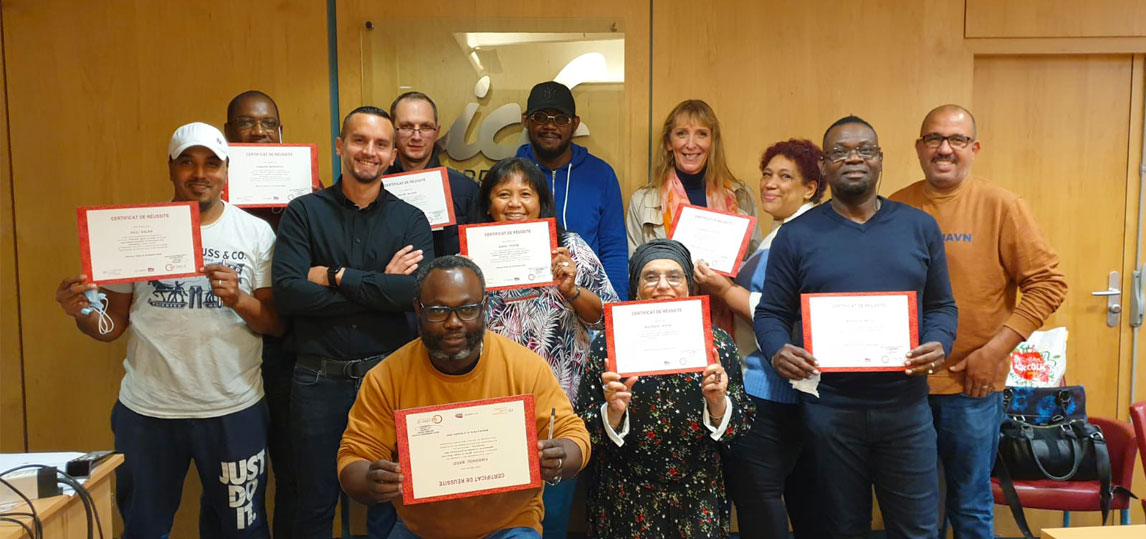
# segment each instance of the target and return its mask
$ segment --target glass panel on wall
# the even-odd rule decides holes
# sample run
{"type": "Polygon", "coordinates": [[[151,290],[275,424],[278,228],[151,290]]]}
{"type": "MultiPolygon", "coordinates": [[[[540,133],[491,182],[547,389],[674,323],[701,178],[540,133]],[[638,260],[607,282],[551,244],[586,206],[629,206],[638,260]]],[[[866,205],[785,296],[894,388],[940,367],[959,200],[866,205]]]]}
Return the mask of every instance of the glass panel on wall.
{"type": "Polygon", "coordinates": [[[588,147],[590,152],[613,164],[620,162],[626,117],[624,94],[624,35],[618,22],[605,20],[478,20],[440,19],[374,19],[363,33],[363,102],[387,108],[395,97],[410,90],[427,94],[437,103],[441,133],[437,144],[443,164],[461,170],[476,181],[497,160],[514,155],[529,140],[521,122],[530,88],[542,81],[557,81],[571,88],[581,123],[574,135],[574,143],[588,147]]]}

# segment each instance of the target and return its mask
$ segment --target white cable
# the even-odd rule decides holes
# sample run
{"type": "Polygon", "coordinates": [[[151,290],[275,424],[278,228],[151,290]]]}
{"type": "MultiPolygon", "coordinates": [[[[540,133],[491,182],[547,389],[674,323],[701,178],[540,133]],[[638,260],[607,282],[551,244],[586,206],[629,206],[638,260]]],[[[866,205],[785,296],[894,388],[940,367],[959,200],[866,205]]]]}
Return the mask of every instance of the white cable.
{"type": "Polygon", "coordinates": [[[567,169],[566,190],[564,200],[562,215],[562,226],[567,229],[569,228],[567,221],[567,210],[569,193],[569,189],[571,177],[572,162],[570,161],[567,169]]]}

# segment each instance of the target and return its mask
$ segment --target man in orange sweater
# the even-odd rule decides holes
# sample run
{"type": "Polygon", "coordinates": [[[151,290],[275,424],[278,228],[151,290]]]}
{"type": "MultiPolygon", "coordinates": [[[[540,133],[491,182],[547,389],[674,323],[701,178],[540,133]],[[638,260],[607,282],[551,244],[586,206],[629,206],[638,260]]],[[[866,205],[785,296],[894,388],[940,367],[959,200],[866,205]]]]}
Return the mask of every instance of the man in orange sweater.
{"type": "Polygon", "coordinates": [[[486,331],[485,283],[480,269],[470,260],[456,256],[439,257],[421,271],[415,283],[414,308],[418,317],[420,338],[397,350],[364,377],[337,455],[340,484],[348,494],[363,503],[394,503],[401,520],[389,537],[478,538],[541,538],[542,489],[522,490],[406,506],[402,504],[402,474],[397,459],[395,410],[524,394],[534,395],[537,432],[544,433],[550,428],[551,411],[556,409],[552,439],[539,440],[537,447],[542,477],[550,486],[577,474],[589,460],[589,436],[545,360],[528,349],[500,335],[486,331]]]}
{"type": "Polygon", "coordinates": [[[944,234],[951,284],[959,311],[957,336],[948,361],[929,376],[931,405],[936,429],[939,457],[944,466],[947,486],[946,514],[958,538],[993,538],[993,503],[989,476],[995,459],[998,432],[1003,414],[1002,395],[1013,349],[1060,307],[1068,287],[1058,267],[1058,257],[1040,232],[1031,211],[1020,197],[971,174],[972,163],[981,148],[973,115],[961,106],[946,104],[927,113],[915,148],[926,179],[896,192],[889,198],[920,208],[935,218],[944,234]]]}

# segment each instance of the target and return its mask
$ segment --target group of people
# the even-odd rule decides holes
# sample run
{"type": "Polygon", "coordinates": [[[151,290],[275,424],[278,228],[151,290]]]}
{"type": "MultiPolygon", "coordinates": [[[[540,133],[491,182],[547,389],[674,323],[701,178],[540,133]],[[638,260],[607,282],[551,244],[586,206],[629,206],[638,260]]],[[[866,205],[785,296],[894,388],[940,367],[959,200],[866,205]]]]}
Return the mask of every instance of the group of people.
{"type": "Polygon", "coordinates": [[[222,200],[230,142],[282,143],[283,127],[274,100],[260,91],[243,92],[230,102],[223,132],[199,122],[176,129],[167,153],[174,200],[199,204],[205,265],[197,277],[170,280],[200,287],[219,300],[175,307],[159,299],[169,280],[103,286],[113,330],[103,333],[84,293],[97,288],[84,274],[61,281],[56,299],[84,334],[105,342],[129,333],[125,373],[111,419],[116,448],[127,456],[117,475],[117,502],[124,519],[124,538],[169,534],[189,462],[195,462],[203,488],[199,524],[204,537],[265,537],[272,534],[264,507],[268,467],[275,474],[274,537],[329,537],[340,491],[368,505],[370,537],[564,537],[578,473],[587,484],[586,526],[590,537],[727,537],[734,504],[741,537],[788,537],[789,521],[797,537],[861,537],[870,529],[873,486],[890,537],[935,538],[948,521],[958,537],[993,537],[993,506],[989,479],[1011,350],[1055,311],[1067,290],[1055,256],[1021,198],[970,174],[980,146],[972,113],[952,104],[928,112],[914,146],[925,178],[886,198],[877,194],[884,156],[874,126],[852,115],[827,128],[820,145],[798,138],[769,145],[760,160],[759,205],[775,224],[766,236],[755,230],[736,278],[720,275],[667,235],[681,203],[756,216],[752,189],[728,170],[717,114],[700,99],[677,104],[662,125],[652,176],[622,210],[621,188],[612,167],[571,140],[580,120],[570,90],[556,82],[535,85],[522,118],[530,142],[475,181],[452,169],[447,173],[458,225],[555,218],[558,231],[551,286],[487,291],[481,269],[460,253],[457,224],[434,231],[423,213],[382,188],[384,174],[439,167],[437,107],[425,93],[402,93],[387,110],[363,105],[346,115],[335,143],[343,174],[332,185],[291,201],[285,210],[243,211],[222,200]],[[538,431],[554,429],[535,449],[545,487],[405,506],[394,413],[407,408],[532,393],[538,431]],[[800,294],[913,290],[917,294],[919,346],[903,357],[903,372],[819,373],[817,359],[803,347],[800,294]],[[608,369],[604,305],[622,300],[656,300],[709,295],[714,359],[704,372],[624,378],[608,369]],[[796,391],[791,382],[819,377],[818,396],[796,391]],[[940,462],[946,479],[946,507],[939,508],[940,462]]]}

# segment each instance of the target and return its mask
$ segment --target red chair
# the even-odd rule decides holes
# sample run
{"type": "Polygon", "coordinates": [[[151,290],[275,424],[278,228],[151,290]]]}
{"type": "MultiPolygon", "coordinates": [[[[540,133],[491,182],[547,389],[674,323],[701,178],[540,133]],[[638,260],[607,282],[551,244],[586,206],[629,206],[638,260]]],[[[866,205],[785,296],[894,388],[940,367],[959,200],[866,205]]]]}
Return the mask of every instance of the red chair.
{"type": "MultiPolygon", "coordinates": [[[[1146,401],[1135,403],[1130,406],[1130,416],[1135,430],[1138,451],[1142,458],[1144,463],[1146,463],[1146,401]]],[[[1146,497],[1141,499],[1144,510],[1146,510],[1146,497]]]]}
{"type": "MultiPolygon", "coordinates": [[[[1063,511],[1063,527],[1070,527],[1070,511],[1101,511],[1099,494],[1100,490],[1100,481],[1057,481],[1048,480],[1018,481],[1013,482],[1021,504],[1025,508],[1063,511]]],[[[1089,421],[1102,429],[1107,445],[1111,463],[1112,487],[1120,486],[1130,490],[1136,456],[1134,431],[1129,423],[1116,420],[1089,416],[1089,421]]],[[[1122,525],[1130,525],[1129,498],[1124,492],[1116,491],[1112,499],[1111,510],[1120,510],[1122,525]]],[[[1008,505],[997,479],[992,477],[992,490],[996,505],[1008,505]]],[[[1146,403],[1138,403],[1143,409],[1139,413],[1146,414],[1146,403]]],[[[1144,427],[1138,425],[1139,432],[1144,427]]],[[[1146,421],[1146,415],[1141,420],[1146,421]]]]}

